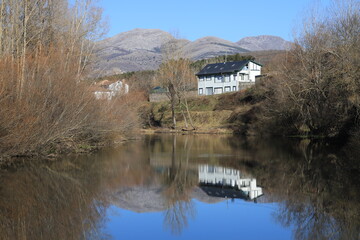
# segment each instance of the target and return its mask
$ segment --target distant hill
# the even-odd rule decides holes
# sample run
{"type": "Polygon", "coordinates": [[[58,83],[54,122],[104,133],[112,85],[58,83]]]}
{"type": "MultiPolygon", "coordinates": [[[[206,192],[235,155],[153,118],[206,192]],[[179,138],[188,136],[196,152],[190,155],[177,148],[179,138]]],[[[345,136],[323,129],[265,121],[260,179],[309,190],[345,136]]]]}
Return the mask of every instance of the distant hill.
{"type": "Polygon", "coordinates": [[[205,59],[223,55],[229,55],[239,53],[247,53],[250,51],[259,51],[275,49],[276,50],[284,50],[289,43],[279,37],[271,36],[264,36],[244,38],[236,43],[215,37],[205,37],[194,41],[190,41],[185,39],[177,40],[169,33],[158,29],[135,29],[130,31],[121,33],[117,35],[98,42],[96,48],[97,61],[95,65],[96,72],[95,76],[103,76],[117,74],[125,72],[148,70],[156,70],[162,61],[162,49],[168,43],[172,41],[177,41],[182,47],[181,51],[184,56],[196,60],[205,59]]]}
{"type": "Polygon", "coordinates": [[[236,44],[242,48],[246,49],[250,51],[257,51],[278,50],[286,50],[290,48],[292,43],[283,39],[282,38],[277,36],[262,35],[260,36],[250,37],[246,37],[239,40],[236,44]]]}
{"type": "Polygon", "coordinates": [[[160,30],[150,29],[134,29],[134,30],[122,33],[110,38],[104,40],[97,43],[96,54],[98,58],[98,62],[95,67],[100,73],[100,75],[106,75],[117,74],[122,72],[126,72],[144,70],[152,70],[157,68],[161,62],[161,48],[164,44],[173,39],[171,34],[160,30]]]}
{"type": "Polygon", "coordinates": [[[198,60],[222,55],[249,52],[249,51],[245,49],[240,47],[235,43],[220,38],[214,37],[204,37],[192,42],[190,42],[184,46],[183,51],[186,56],[194,60],[198,60]]]}

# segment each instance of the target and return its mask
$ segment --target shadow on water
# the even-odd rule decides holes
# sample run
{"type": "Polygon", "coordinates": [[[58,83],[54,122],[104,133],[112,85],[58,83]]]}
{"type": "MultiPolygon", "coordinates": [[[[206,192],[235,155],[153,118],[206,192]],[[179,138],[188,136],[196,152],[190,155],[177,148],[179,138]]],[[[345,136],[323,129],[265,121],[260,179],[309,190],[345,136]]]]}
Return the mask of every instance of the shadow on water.
{"type": "Polygon", "coordinates": [[[359,239],[360,227],[360,160],[360,146],[353,141],[340,148],[321,142],[315,142],[277,139],[269,141],[255,139],[246,141],[238,138],[226,136],[196,136],[152,135],[145,136],[143,141],[128,143],[116,149],[107,150],[93,156],[84,156],[51,163],[38,162],[26,163],[16,169],[3,170],[0,174],[0,239],[100,239],[109,238],[102,231],[107,220],[106,209],[112,205],[135,212],[163,212],[164,227],[174,234],[179,234],[189,225],[189,219],[196,218],[196,209],[193,199],[206,203],[214,203],[233,198],[262,203],[277,202],[280,206],[279,211],[274,213],[274,219],[284,227],[292,227],[294,239],[359,239]]]}
{"type": "Polygon", "coordinates": [[[37,163],[31,163],[25,164],[18,169],[1,173],[0,202],[0,239],[82,239],[95,236],[96,232],[91,230],[99,228],[106,205],[97,197],[100,190],[100,186],[97,180],[97,172],[86,166],[81,166],[68,161],[63,161],[53,165],[37,163]]]}

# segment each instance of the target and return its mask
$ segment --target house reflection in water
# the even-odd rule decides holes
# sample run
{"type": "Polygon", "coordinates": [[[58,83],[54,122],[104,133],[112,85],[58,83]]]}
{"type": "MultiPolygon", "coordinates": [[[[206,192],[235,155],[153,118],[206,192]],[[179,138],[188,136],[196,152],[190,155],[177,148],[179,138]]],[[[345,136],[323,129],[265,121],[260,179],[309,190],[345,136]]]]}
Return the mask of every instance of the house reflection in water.
{"type": "Polygon", "coordinates": [[[256,201],[257,198],[263,195],[262,188],[257,186],[256,179],[252,178],[244,178],[241,174],[239,170],[234,169],[208,165],[199,165],[198,169],[199,171],[199,181],[200,187],[207,195],[215,197],[228,198],[237,198],[256,201]]]}

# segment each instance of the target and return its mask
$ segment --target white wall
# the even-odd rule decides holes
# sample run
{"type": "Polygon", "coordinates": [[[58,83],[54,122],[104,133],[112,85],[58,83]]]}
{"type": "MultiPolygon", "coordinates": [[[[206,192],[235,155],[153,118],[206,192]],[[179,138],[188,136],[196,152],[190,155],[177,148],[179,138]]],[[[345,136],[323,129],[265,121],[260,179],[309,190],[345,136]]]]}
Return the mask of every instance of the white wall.
{"type": "Polygon", "coordinates": [[[104,89],[104,91],[98,91],[94,92],[96,99],[105,99],[110,100],[114,97],[119,94],[127,94],[129,91],[129,86],[121,81],[117,81],[109,85],[107,89],[104,89]]]}
{"type": "Polygon", "coordinates": [[[209,184],[227,186],[235,187],[235,186],[249,196],[250,199],[254,199],[263,194],[262,188],[257,186],[256,178],[242,178],[239,170],[229,168],[225,168],[217,166],[207,165],[199,165],[198,169],[199,173],[199,182],[205,184],[209,184]]]}
{"type": "Polygon", "coordinates": [[[240,74],[244,74],[249,75],[249,80],[242,80],[245,82],[255,82],[255,77],[259,75],[261,75],[261,66],[252,62],[249,62],[247,68],[245,68],[238,73],[240,74]]]}
{"type": "MultiPolygon", "coordinates": [[[[235,91],[239,90],[237,89],[238,85],[237,81],[233,78],[231,78],[229,74],[225,74],[227,75],[211,75],[210,77],[210,81],[206,80],[199,81],[201,80],[198,77],[198,92],[200,96],[200,88],[203,89],[203,94],[201,95],[207,95],[206,88],[211,87],[209,88],[213,88],[213,94],[215,90],[215,88],[221,88],[223,93],[224,92],[226,91],[225,87],[230,87],[230,92],[234,91],[234,86],[236,89],[235,91]],[[222,82],[215,82],[217,81],[216,77],[219,77],[217,76],[222,76],[223,78],[222,82]],[[225,77],[228,77],[228,82],[225,82],[225,77]]],[[[204,76],[201,77],[204,78],[204,76]]]]}

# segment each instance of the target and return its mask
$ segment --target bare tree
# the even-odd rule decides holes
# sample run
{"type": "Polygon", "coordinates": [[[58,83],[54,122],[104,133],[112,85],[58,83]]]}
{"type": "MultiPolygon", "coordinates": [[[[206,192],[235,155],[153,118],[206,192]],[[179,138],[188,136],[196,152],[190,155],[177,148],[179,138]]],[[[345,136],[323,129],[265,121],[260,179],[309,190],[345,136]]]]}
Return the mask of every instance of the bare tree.
{"type": "Polygon", "coordinates": [[[292,133],[305,133],[313,135],[336,136],[347,133],[352,126],[356,125],[360,110],[360,83],[359,66],[360,56],[360,12],[359,1],[334,1],[333,8],[327,10],[324,17],[311,16],[304,22],[302,31],[295,39],[295,44],[282,63],[278,63],[277,74],[274,78],[277,84],[273,86],[274,94],[266,108],[267,119],[274,122],[278,125],[287,126],[285,131],[292,133]]]}
{"type": "Polygon", "coordinates": [[[63,142],[71,147],[80,141],[90,142],[100,140],[105,136],[109,136],[109,125],[116,126],[113,122],[121,115],[119,111],[112,111],[108,108],[101,108],[86,84],[81,80],[91,59],[94,41],[102,36],[104,30],[101,18],[102,11],[94,5],[93,0],[77,0],[71,5],[65,0],[1,0],[0,5],[0,90],[0,152],[23,153],[34,151],[44,148],[53,148],[63,142]]]}
{"type": "Polygon", "coordinates": [[[195,128],[192,121],[187,102],[187,92],[193,89],[196,85],[196,79],[195,74],[190,66],[191,62],[189,59],[183,57],[182,50],[181,52],[182,44],[180,40],[174,39],[165,45],[163,49],[163,62],[160,66],[158,71],[157,78],[161,85],[168,90],[168,95],[171,105],[173,128],[176,129],[176,118],[175,109],[178,105],[180,108],[186,124],[187,125],[186,117],[183,110],[185,109],[189,118],[190,123],[193,129],[195,128]]]}

